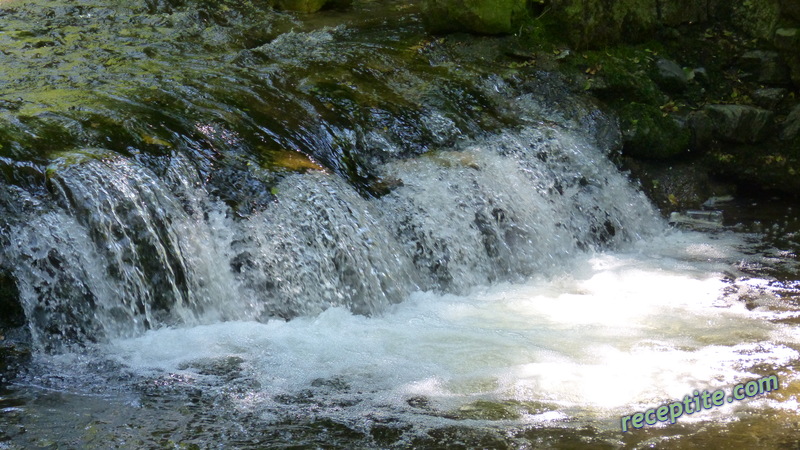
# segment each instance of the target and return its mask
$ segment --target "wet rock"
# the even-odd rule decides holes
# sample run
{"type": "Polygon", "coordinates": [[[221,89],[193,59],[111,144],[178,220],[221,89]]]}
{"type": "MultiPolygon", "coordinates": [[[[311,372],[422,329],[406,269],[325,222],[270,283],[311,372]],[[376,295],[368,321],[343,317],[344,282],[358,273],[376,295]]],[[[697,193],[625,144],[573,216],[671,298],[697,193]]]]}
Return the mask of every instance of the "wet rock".
{"type": "Polygon", "coordinates": [[[668,92],[682,92],[686,90],[689,80],[683,68],[675,62],[664,58],[661,58],[656,61],[656,67],[655,80],[660,87],[668,92]]]}
{"type": "Polygon", "coordinates": [[[735,186],[712,179],[709,175],[707,169],[696,161],[662,163],[660,162],[637,160],[626,157],[623,161],[623,167],[630,172],[632,177],[639,182],[642,189],[648,196],[665,215],[677,210],[699,209],[708,198],[712,197],[729,195],[735,193],[735,186]]]}
{"type": "Polygon", "coordinates": [[[6,383],[14,379],[30,360],[32,355],[30,348],[26,345],[20,343],[2,339],[0,342],[0,387],[6,383]]]}
{"type": "Polygon", "coordinates": [[[424,20],[427,28],[433,32],[445,32],[464,31],[482,34],[501,34],[513,32],[516,23],[526,14],[525,0],[425,0],[423,4],[424,12],[424,20]]]}
{"type": "Polygon", "coordinates": [[[773,110],[784,100],[788,92],[787,89],[781,88],[762,88],[754,91],[752,98],[756,105],[763,108],[773,110]]]}
{"type": "Polygon", "coordinates": [[[780,138],[785,141],[796,143],[800,140],[800,105],[796,105],[790,113],[784,123],[780,138]]]}
{"type": "Polygon", "coordinates": [[[15,281],[8,273],[0,272],[0,334],[2,334],[2,329],[9,327],[18,327],[24,325],[24,313],[19,300],[19,293],[15,281]]]}
{"type": "Polygon", "coordinates": [[[745,70],[753,74],[759,83],[775,85],[782,85],[790,83],[789,69],[781,57],[777,52],[769,51],[755,50],[744,53],[740,59],[740,66],[745,70]]]}
{"type": "Polygon", "coordinates": [[[699,114],[695,115],[692,122],[695,126],[695,134],[706,133],[710,132],[711,137],[724,141],[736,143],[756,143],[765,139],[772,128],[774,113],[764,109],[741,105],[708,105],[699,114]]]}

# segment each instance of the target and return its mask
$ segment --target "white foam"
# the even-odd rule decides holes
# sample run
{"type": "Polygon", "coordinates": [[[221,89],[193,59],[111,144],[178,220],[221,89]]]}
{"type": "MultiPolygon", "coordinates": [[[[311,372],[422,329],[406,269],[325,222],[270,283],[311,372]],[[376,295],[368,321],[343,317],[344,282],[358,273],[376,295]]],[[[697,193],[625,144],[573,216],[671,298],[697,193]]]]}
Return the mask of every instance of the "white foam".
{"type": "MultiPolygon", "coordinates": [[[[139,338],[115,341],[109,349],[120,361],[146,374],[153,371],[181,372],[181,366],[195,359],[240,356],[261,386],[239,401],[242,408],[254,409],[269,417],[296,407],[275,402],[276,395],[298,395],[319,379],[342,379],[350,387],[340,392],[323,394],[351,400],[352,406],[320,406],[314,413],[355,421],[365,413],[409,411],[408,399],[422,395],[437,412],[457,411],[475,400],[542,402],[552,410],[544,415],[525,415],[521,421],[589,417],[611,419],[679,399],[696,389],[729,389],[737,382],[754,377],[751,368],[760,362],[779,366],[798,356],[798,352],[776,342],[797,342],[797,337],[764,320],[766,312],[754,314],[733,298],[720,304],[724,280],[719,270],[726,266],[707,261],[710,267],[686,270],[686,261],[666,256],[662,253],[693,255],[702,246],[694,235],[676,234],[627,253],[599,253],[581,260],[574,274],[478,289],[465,296],[419,292],[377,317],[357,316],[342,308],[331,308],[317,316],[265,323],[233,322],[190,328],[153,330],[139,338]]],[[[703,249],[703,254],[731,256],[732,248],[722,242],[714,249],[703,249]]]]}

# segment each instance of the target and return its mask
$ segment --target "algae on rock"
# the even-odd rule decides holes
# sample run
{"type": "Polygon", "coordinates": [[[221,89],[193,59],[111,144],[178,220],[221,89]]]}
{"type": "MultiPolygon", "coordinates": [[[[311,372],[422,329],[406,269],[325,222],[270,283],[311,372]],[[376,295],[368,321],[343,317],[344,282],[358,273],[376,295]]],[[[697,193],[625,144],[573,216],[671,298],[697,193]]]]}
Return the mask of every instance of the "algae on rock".
{"type": "Polygon", "coordinates": [[[497,34],[510,33],[520,26],[523,19],[527,17],[525,0],[424,0],[424,18],[427,28],[433,32],[443,32],[464,31],[482,34],[497,34]]]}

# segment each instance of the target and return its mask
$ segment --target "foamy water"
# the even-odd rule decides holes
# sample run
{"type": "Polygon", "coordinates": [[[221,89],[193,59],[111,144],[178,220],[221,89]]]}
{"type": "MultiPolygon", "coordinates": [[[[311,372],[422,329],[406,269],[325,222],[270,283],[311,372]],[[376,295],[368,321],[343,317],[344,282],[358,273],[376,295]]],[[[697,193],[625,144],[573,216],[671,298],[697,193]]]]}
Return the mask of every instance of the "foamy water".
{"type": "MultiPolygon", "coordinates": [[[[239,357],[247,375],[259,385],[231,398],[238,409],[257,413],[267,422],[300,415],[328,418],[357,427],[377,417],[395,417],[422,428],[460,419],[497,419],[481,408],[500,407],[500,424],[591,422],[613,430],[620,416],[681,399],[695,389],[729,389],[736,383],[757,377],[754,366],[767,364],[778,369],[800,356],[791,346],[800,343],[797,331],[768,321],[779,313],[749,309],[735,296],[723,295],[728,283],[722,274],[736,258],[735,240],[730,237],[715,242],[702,235],[676,233],[625,252],[595,254],[575,262],[567,274],[515,284],[479,288],[466,295],[439,295],[422,291],[375,317],[356,316],[342,307],[331,308],[317,316],[265,323],[232,322],[188,328],[151,331],[136,339],[116,340],[106,348],[111,356],[147,378],[178,373],[187,380],[202,379],[196,362],[239,357]]],[[[685,421],[731,419],[743,404],[752,407],[768,403],[757,398],[680,419],[685,421]]]]}

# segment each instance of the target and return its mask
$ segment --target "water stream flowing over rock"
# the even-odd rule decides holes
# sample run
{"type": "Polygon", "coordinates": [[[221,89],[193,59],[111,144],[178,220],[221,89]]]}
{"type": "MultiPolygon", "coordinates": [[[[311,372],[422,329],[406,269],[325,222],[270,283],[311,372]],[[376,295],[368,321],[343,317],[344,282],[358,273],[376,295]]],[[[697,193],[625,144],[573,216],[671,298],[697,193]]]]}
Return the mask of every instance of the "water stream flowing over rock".
{"type": "MultiPolygon", "coordinates": [[[[415,2],[354,2],[350,8],[297,17],[250,2],[148,1],[119,4],[96,0],[68,4],[14,0],[0,3],[4,68],[0,81],[0,329],[3,370],[0,374],[0,448],[57,445],[157,447],[189,446],[259,448],[293,445],[374,448],[419,446],[517,447],[591,444],[602,448],[671,437],[666,426],[620,436],[618,417],[675,398],[695,388],[722,388],[768,371],[779,373],[788,393],[709,413],[696,423],[741,415],[744,408],[775,412],[779,429],[792,422],[789,410],[798,383],[792,371],[800,356],[792,265],[797,223],[785,220],[786,240],[770,241],[755,224],[721,224],[709,234],[673,231],[639,189],[612,162],[623,141],[617,122],[558,76],[515,61],[499,41],[432,37],[424,34],[415,2]]],[[[692,436],[703,431],[690,420],[670,429],[692,436]]]]}

